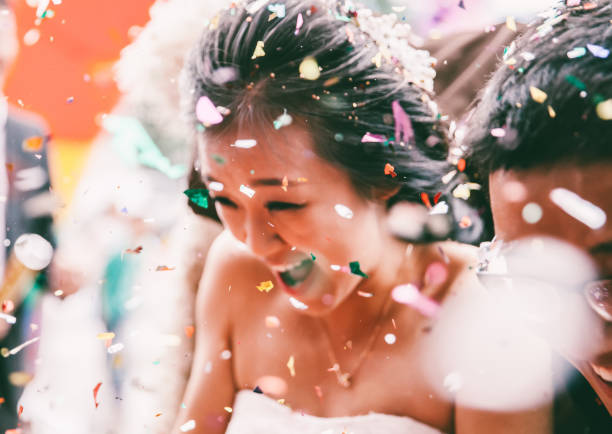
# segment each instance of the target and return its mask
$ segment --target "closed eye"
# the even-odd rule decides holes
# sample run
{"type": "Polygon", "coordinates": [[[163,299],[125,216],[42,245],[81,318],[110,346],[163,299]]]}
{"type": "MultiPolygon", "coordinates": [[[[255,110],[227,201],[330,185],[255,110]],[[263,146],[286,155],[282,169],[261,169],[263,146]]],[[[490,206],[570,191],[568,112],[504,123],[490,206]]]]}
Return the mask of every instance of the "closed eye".
{"type": "Polygon", "coordinates": [[[271,211],[295,210],[301,209],[305,207],[307,205],[305,204],[300,204],[285,202],[281,202],[274,201],[266,203],[266,207],[271,211]]]}
{"type": "Polygon", "coordinates": [[[236,208],[238,207],[237,204],[228,198],[221,196],[217,196],[215,197],[214,198],[215,202],[220,204],[221,205],[229,207],[236,208]]]}

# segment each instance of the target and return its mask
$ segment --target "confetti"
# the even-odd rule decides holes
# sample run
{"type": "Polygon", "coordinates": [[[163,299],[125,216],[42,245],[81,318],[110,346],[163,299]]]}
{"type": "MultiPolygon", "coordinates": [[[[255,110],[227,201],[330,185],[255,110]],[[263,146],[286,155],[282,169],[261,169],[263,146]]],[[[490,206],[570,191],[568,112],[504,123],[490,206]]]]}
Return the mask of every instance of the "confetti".
{"type": "Polygon", "coordinates": [[[452,170],[452,171],[448,173],[442,177],[442,181],[445,185],[448,184],[457,173],[457,171],[456,170],[452,170]]]}
{"type": "Polygon", "coordinates": [[[179,428],[181,432],[186,432],[191,431],[196,428],[196,424],[195,420],[192,419],[181,425],[180,428],[179,428]]]}
{"type": "Polygon", "coordinates": [[[549,105],[547,107],[550,118],[554,118],[556,117],[556,113],[553,107],[549,105]]]}
{"type": "Polygon", "coordinates": [[[543,103],[547,98],[547,94],[539,88],[532,86],[529,87],[531,98],[538,103],[543,103]]]}
{"type": "Polygon", "coordinates": [[[300,78],[313,81],[319,78],[321,74],[317,60],[313,57],[307,57],[300,63],[299,70],[300,78]]]}
{"type": "Polygon", "coordinates": [[[9,382],[14,386],[18,387],[22,387],[26,385],[32,380],[33,376],[30,374],[26,372],[20,371],[14,371],[16,372],[11,372],[8,377],[9,378],[9,382]]]}
{"type": "Polygon", "coordinates": [[[240,139],[242,140],[238,140],[230,146],[243,149],[249,149],[254,147],[257,145],[257,141],[253,139],[240,139]]]}
{"type": "Polygon", "coordinates": [[[431,209],[432,207],[428,194],[424,192],[423,191],[420,195],[421,201],[425,204],[428,209],[431,209]]]}
{"type": "Polygon", "coordinates": [[[500,138],[504,137],[506,134],[506,130],[503,128],[495,128],[491,130],[490,133],[493,137],[500,138]]]}
{"type": "Polygon", "coordinates": [[[366,133],[362,138],[361,142],[364,143],[379,143],[386,142],[387,138],[383,135],[374,134],[367,132],[366,133]]]}
{"type": "Polygon", "coordinates": [[[279,130],[280,128],[288,126],[292,124],[293,118],[288,114],[286,109],[284,109],[284,112],[278,118],[273,121],[273,123],[275,130],[279,130]]]}
{"type": "Polygon", "coordinates": [[[506,25],[511,31],[515,32],[517,31],[517,27],[516,22],[514,17],[510,16],[509,15],[506,19],[506,25]]]}
{"type": "Polygon", "coordinates": [[[14,250],[16,257],[26,268],[37,271],[44,269],[49,265],[53,256],[53,249],[50,243],[38,234],[23,234],[15,241],[14,250]]]}
{"type": "Polygon", "coordinates": [[[74,102],[74,98],[75,97],[71,96],[67,98],[66,102],[69,104],[73,103],[74,102]]]}
{"type": "Polygon", "coordinates": [[[15,324],[17,320],[17,318],[16,317],[5,313],[0,313],[0,319],[2,319],[8,324],[15,324]]]}
{"type": "Polygon", "coordinates": [[[459,171],[459,172],[463,172],[465,170],[466,166],[466,160],[462,158],[458,160],[457,167],[459,171]]]}
{"type": "Polygon", "coordinates": [[[260,57],[264,57],[266,53],[265,54],[264,47],[264,42],[262,41],[258,41],[254,50],[253,54],[251,58],[253,60],[260,57]]]}
{"type": "Polygon", "coordinates": [[[296,28],[294,34],[297,35],[302,27],[304,22],[302,13],[299,13],[298,18],[297,16],[296,28]]]}
{"type": "Polygon", "coordinates": [[[600,58],[606,58],[609,56],[610,52],[609,50],[603,47],[597,45],[591,44],[587,44],[587,47],[589,51],[594,56],[600,58]]]}
{"type": "Polygon", "coordinates": [[[266,316],[265,320],[265,324],[267,328],[276,328],[280,327],[280,320],[275,316],[266,316]]]}
{"type": "Polygon", "coordinates": [[[212,102],[207,96],[201,96],[196,105],[196,118],[206,126],[215,125],[220,123],[223,121],[223,117],[212,102]]]}
{"type": "Polygon", "coordinates": [[[260,283],[260,284],[256,286],[259,291],[268,293],[269,292],[273,289],[274,285],[272,281],[268,280],[269,281],[264,281],[260,283]]]}
{"type": "Polygon", "coordinates": [[[392,178],[396,177],[397,175],[394,170],[394,166],[388,163],[386,163],[384,170],[385,175],[391,175],[392,178]]]}
{"type": "Polygon", "coordinates": [[[444,201],[438,203],[431,208],[429,212],[430,215],[443,215],[448,213],[449,209],[449,208],[448,204],[444,201]]]}
{"type": "Polygon", "coordinates": [[[414,138],[414,132],[410,118],[400,105],[399,101],[395,100],[392,104],[392,109],[395,122],[395,137],[402,143],[407,144],[411,143],[414,138]]]}
{"type": "Polygon", "coordinates": [[[289,370],[291,377],[295,377],[295,363],[294,356],[290,356],[290,357],[287,363],[287,366],[289,370]]]}
{"type": "Polygon", "coordinates": [[[272,5],[268,5],[267,9],[271,12],[275,14],[280,18],[284,18],[286,15],[286,8],[284,4],[270,4],[272,5]]]}
{"type": "Polygon", "coordinates": [[[155,271],[172,271],[176,269],[176,267],[171,267],[164,265],[160,265],[156,267],[155,271]]]}
{"type": "Polygon", "coordinates": [[[603,120],[612,120],[612,99],[609,99],[598,103],[596,107],[596,112],[599,118],[603,120]]]}
{"type": "Polygon", "coordinates": [[[522,217],[524,221],[530,224],[534,224],[541,220],[543,213],[542,209],[537,203],[530,202],[523,207],[522,212],[522,217]]]}
{"type": "Polygon", "coordinates": [[[468,216],[463,216],[459,222],[459,227],[463,229],[469,228],[472,224],[471,218],[468,216]]]}
{"type": "Polygon", "coordinates": [[[36,44],[39,41],[40,37],[40,32],[38,29],[34,28],[33,29],[29,29],[24,35],[23,37],[23,41],[24,45],[28,46],[32,46],[36,44]]]}
{"type": "Polygon", "coordinates": [[[119,352],[123,350],[124,348],[124,344],[120,343],[117,343],[112,345],[107,348],[107,352],[110,354],[114,354],[119,352]]]}
{"type": "Polygon", "coordinates": [[[195,328],[193,325],[189,325],[184,327],[184,332],[187,338],[192,338],[194,334],[195,330],[195,328]]]}
{"type": "Polygon", "coordinates": [[[256,191],[244,185],[240,185],[239,190],[240,192],[244,194],[250,198],[251,198],[255,195],[256,191]]]}
{"type": "Polygon", "coordinates": [[[22,148],[25,152],[29,152],[33,153],[42,151],[44,143],[44,138],[40,136],[34,136],[24,139],[22,143],[22,148]]]}
{"type": "Polygon", "coordinates": [[[360,265],[358,261],[354,261],[349,263],[350,271],[353,274],[366,278],[368,278],[368,276],[360,269],[360,265]]]}
{"type": "Polygon", "coordinates": [[[3,301],[2,302],[2,307],[1,305],[2,312],[7,313],[9,313],[13,311],[15,306],[13,301],[11,300],[5,300],[3,301]]]}
{"type": "Polygon", "coordinates": [[[340,204],[335,204],[334,208],[337,214],[341,217],[347,219],[352,219],[354,215],[353,211],[351,209],[344,205],[340,204]]]}
{"type": "Polygon", "coordinates": [[[103,332],[105,333],[100,333],[95,337],[100,340],[111,340],[116,336],[115,333],[111,332],[103,332]]]}
{"type": "Polygon", "coordinates": [[[587,52],[585,48],[583,47],[576,47],[571,50],[567,52],[567,57],[571,59],[583,57],[586,53],[587,52]]]}
{"type": "Polygon", "coordinates": [[[100,382],[94,387],[93,392],[93,396],[94,400],[95,408],[98,408],[99,404],[98,400],[97,402],[98,393],[102,384],[102,382],[100,382]]]}
{"type": "Polygon", "coordinates": [[[143,248],[143,246],[139,246],[134,249],[127,248],[124,252],[127,254],[139,254],[142,252],[143,248]]]}
{"type": "Polygon", "coordinates": [[[460,0],[458,6],[458,7],[463,9],[466,10],[466,8],[463,0],[460,0]]]}
{"type": "Polygon", "coordinates": [[[31,339],[16,347],[12,349],[8,352],[8,355],[14,355],[18,353],[24,348],[40,340],[40,337],[36,337],[32,339],[31,339]]]}
{"type": "Polygon", "coordinates": [[[596,205],[584,199],[572,191],[562,188],[556,188],[551,191],[549,196],[552,202],[569,215],[594,230],[599,229],[606,223],[607,217],[605,212],[596,205]]]}
{"type": "Polygon", "coordinates": [[[312,253],[310,253],[310,255],[313,261],[314,261],[316,260],[316,256],[312,253]]]}
{"type": "Polygon", "coordinates": [[[384,337],[385,342],[390,345],[393,345],[396,341],[396,336],[392,333],[387,333],[384,337]]]}
{"type": "Polygon", "coordinates": [[[393,288],[392,295],[393,300],[399,303],[408,305],[414,308],[424,315],[430,317],[436,316],[440,308],[438,303],[428,297],[421,294],[418,288],[411,284],[404,284],[393,288]]]}
{"type": "Polygon", "coordinates": [[[220,358],[223,360],[227,360],[231,359],[232,355],[232,352],[229,350],[225,350],[220,353],[220,358]]]}
{"type": "Polygon", "coordinates": [[[258,386],[256,386],[253,390],[254,393],[263,394],[263,390],[258,386]]]}
{"type": "Polygon", "coordinates": [[[282,178],[281,185],[281,189],[286,192],[287,192],[288,188],[288,184],[289,184],[287,176],[285,176],[282,178]]]}
{"type": "Polygon", "coordinates": [[[575,87],[579,89],[580,90],[586,90],[586,85],[580,80],[576,77],[572,75],[566,75],[566,81],[567,81],[575,87]]]}

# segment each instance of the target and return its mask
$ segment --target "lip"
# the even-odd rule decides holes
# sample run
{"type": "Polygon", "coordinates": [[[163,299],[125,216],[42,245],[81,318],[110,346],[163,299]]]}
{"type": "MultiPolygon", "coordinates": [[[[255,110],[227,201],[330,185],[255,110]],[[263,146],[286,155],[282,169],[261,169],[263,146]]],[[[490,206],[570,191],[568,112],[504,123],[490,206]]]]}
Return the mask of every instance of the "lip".
{"type": "Polygon", "coordinates": [[[281,277],[279,271],[274,271],[274,273],[283,290],[287,293],[293,296],[298,296],[307,294],[309,292],[314,276],[317,272],[317,265],[313,263],[313,267],[310,272],[306,279],[295,286],[290,286],[285,283],[281,277]]]}

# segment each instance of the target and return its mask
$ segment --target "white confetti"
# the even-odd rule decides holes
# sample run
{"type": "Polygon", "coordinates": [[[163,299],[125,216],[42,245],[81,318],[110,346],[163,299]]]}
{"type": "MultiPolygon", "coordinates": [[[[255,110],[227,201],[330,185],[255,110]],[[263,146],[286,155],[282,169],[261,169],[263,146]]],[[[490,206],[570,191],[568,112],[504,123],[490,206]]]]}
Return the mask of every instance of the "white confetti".
{"type": "Polygon", "coordinates": [[[335,204],[334,208],[337,214],[341,217],[347,219],[352,219],[354,215],[353,211],[351,209],[344,205],[340,204],[335,204]]]}
{"type": "Polygon", "coordinates": [[[583,47],[576,47],[567,52],[567,57],[571,59],[578,58],[584,56],[586,53],[586,49],[583,47]]]}
{"type": "Polygon", "coordinates": [[[277,119],[273,121],[274,129],[278,130],[283,127],[288,126],[292,124],[293,118],[288,114],[286,109],[285,109],[283,114],[280,115],[277,119]]]}
{"type": "Polygon", "coordinates": [[[495,137],[500,138],[504,137],[506,134],[506,130],[503,128],[495,128],[490,131],[491,135],[495,137]]]}
{"type": "Polygon", "coordinates": [[[38,234],[23,234],[16,240],[14,249],[17,259],[26,267],[32,270],[41,270],[48,266],[53,256],[53,248],[49,242],[38,234]]]}
{"type": "Polygon", "coordinates": [[[253,2],[246,6],[246,9],[249,14],[254,14],[258,11],[267,3],[268,3],[268,0],[259,0],[253,2]]]}
{"type": "Polygon", "coordinates": [[[541,220],[543,213],[542,208],[537,204],[532,202],[525,205],[522,210],[522,217],[526,222],[530,224],[534,224],[541,220]]]}
{"type": "Polygon", "coordinates": [[[11,324],[15,324],[17,319],[16,318],[16,317],[11,315],[0,312],[0,319],[2,319],[6,321],[6,323],[11,324]]]}
{"type": "Polygon", "coordinates": [[[180,431],[182,432],[186,432],[191,431],[196,428],[196,424],[195,420],[192,419],[180,426],[180,431]]]}
{"type": "Polygon", "coordinates": [[[238,140],[233,144],[231,146],[243,149],[249,149],[257,145],[257,141],[253,139],[240,139],[242,140],[238,140]]]}
{"type": "Polygon", "coordinates": [[[244,185],[241,185],[239,189],[241,193],[242,193],[251,198],[255,195],[255,190],[252,189],[244,185]]]}
{"type": "Polygon", "coordinates": [[[232,356],[232,354],[230,350],[225,350],[221,352],[220,357],[223,360],[229,360],[232,356]]]}
{"type": "Polygon", "coordinates": [[[211,191],[216,191],[218,192],[223,191],[224,187],[223,183],[217,182],[216,181],[214,182],[209,183],[209,186],[208,186],[211,191]]]}
{"type": "Polygon", "coordinates": [[[384,338],[385,342],[390,345],[393,345],[396,341],[396,337],[394,334],[390,333],[389,333],[384,336],[384,338]]]}
{"type": "Polygon", "coordinates": [[[607,217],[605,212],[600,208],[594,204],[584,199],[572,191],[562,188],[554,188],[551,192],[549,196],[552,202],[556,204],[560,208],[569,215],[592,229],[599,229],[606,223],[607,217]]]}
{"type": "Polygon", "coordinates": [[[447,214],[449,210],[449,206],[448,205],[445,201],[438,202],[429,212],[430,215],[445,214],[447,214]]]}
{"type": "Polygon", "coordinates": [[[119,352],[124,349],[124,344],[120,343],[116,343],[108,347],[107,352],[110,354],[114,354],[119,352]]]}

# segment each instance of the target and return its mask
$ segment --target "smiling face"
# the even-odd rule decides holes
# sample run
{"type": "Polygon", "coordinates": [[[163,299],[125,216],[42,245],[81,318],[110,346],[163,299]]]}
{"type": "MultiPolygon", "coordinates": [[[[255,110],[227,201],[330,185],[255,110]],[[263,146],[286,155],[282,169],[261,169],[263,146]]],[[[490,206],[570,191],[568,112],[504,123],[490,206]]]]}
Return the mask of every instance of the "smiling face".
{"type": "Polygon", "coordinates": [[[278,284],[293,297],[308,306],[306,313],[317,314],[330,311],[340,303],[365,280],[362,276],[351,274],[349,264],[358,260],[361,270],[369,276],[368,283],[375,284],[377,273],[389,250],[385,248],[386,232],[383,227],[384,204],[368,200],[359,195],[345,172],[317,156],[312,149],[313,138],[307,129],[295,122],[277,131],[271,128],[251,128],[247,130],[229,132],[213,138],[205,138],[203,168],[204,176],[224,226],[256,255],[265,261],[276,275],[278,284]]]}

